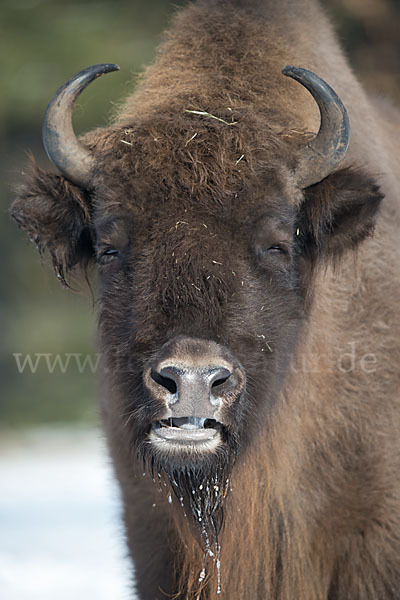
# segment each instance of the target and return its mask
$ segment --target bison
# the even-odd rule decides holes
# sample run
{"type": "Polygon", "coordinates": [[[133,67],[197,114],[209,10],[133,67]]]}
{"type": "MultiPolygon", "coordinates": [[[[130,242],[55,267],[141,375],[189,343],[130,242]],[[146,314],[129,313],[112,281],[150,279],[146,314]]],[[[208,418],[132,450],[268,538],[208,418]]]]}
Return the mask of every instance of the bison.
{"type": "Polygon", "coordinates": [[[102,353],[102,413],[112,458],[122,491],[127,541],[134,563],[139,597],[145,600],[166,598],[273,600],[388,600],[400,597],[400,290],[399,197],[400,115],[391,105],[366,95],[348,65],[326,16],[314,0],[197,0],[178,12],[156,58],[111,125],[75,138],[70,118],[76,97],[95,77],[119,68],[111,63],[89,67],[67,82],[50,103],[43,124],[44,145],[58,172],[46,172],[33,163],[12,204],[11,215],[42,251],[49,252],[58,278],[67,286],[69,273],[98,265],[99,343],[102,353]]]}

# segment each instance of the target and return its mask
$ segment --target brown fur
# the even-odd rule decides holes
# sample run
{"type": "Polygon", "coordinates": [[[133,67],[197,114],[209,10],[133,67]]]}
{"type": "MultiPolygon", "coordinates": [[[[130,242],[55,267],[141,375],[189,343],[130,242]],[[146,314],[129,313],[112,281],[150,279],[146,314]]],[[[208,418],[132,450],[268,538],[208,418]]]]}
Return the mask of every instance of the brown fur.
{"type": "MultiPolygon", "coordinates": [[[[344,59],[325,16],[314,2],[200,0],[178,14],[155,61],[110,127],[89,133],[84,140],[97,156],[96,191],[90,195],[62,178],[35,169],[21,186],[11,214],[42,248],[49,250],[60,276],[78,264],[85,264],[98,252],[101,273],[100,334],[105,366],[103,414],[111,451],[123,494],[128,543],[134,560],[140,597],[146,600],[174,595],[192,599],[217,597],[217,575],[213,559],[206,558],[207,581],[198,584],[205,554],[194,523],[184,515],[177,497],[168,502],[169,484],[159,490],[137,456],[146,427],[160,410],[142,391],[142,368],[167,340],[179,334],[210,338],[232,349],[248,375],[247,393],[230,416],[230,431],[239,455],[229,473],[232,487],[223,503],[224,525],[218,539],[221,546],[221,599],[328,600],[395,600],[400,591],[400,358],[399,193],[400,116],[396,111],[367,98],[344,59]],[[345,166],[305,192],[298,189],[293,175],[303,145],[318,128],[317,105],[300,85],[280,75],[285,63],[309,68],[329,82],[347,106],[353,132],[345,166]],[[274,243],[281,227],[293,233],[286,258],[266,255],[258,242],[274,243]],[[101,258],[103,248],[124,247],[123,269],[101,258]],[[361,361],[373,353],[375,370],[362,369],[361,361]],[[194,114],[191,110],[205,111],[216,118],[194,114]],[[382,195],[386,194],[371,238],[382,195]],[[273,350],[263,347],[263,334],[273,350]]],[[[202,473],[215,472],[212,462],[202,473]]]]}

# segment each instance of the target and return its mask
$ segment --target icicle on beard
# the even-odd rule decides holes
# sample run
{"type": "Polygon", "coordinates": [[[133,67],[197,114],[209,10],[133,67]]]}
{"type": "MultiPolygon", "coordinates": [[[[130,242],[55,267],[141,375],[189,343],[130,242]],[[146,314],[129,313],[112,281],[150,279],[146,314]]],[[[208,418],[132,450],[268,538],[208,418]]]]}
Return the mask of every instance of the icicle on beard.
{"type": "Polygon", "coordinates": [[[196,457],[192,460],[187,456],[183,457],[148,454],[144,457],[145,469],[151,476],[154,483],[159,486],[168,486],[178,500],[182,508],[184,516],[189,518],[189,526],[191,520],[200,535],[199,539],[205,553],[213,555],[212,547],[218,548],[218,537],[222,529],[224,520],[224,505],[230,491],[231,472],[236,458],[238,445],[230,440],[231,444],[225,444],[210,456],[196,457]]]}

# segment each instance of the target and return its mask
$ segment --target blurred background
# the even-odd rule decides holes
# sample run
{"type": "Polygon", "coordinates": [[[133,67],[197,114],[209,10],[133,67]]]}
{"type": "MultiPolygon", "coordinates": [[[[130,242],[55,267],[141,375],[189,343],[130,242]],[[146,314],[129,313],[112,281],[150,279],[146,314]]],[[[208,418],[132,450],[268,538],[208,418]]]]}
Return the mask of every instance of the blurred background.
{"type": "MultiPolygon", "coordinates": [[[[0,171],[0,480],[4,488],[0,496],[0,595],[4,600],[35,599],[82,597],[82,591],[95,598],[128,598],[129,574],[118,524],[119,503],[98,425],[96,402],[96,355],[93,342],[95,319],[92,300],[87,289],[75,294],[64,290],[24,236],[8,221],[7,208],[12,197],[12,190],[26,164],[27,152],[31,150],[42,166],[49,165],[41,145],[41,120],[46,106],[57,87],[82,68],[99,62],[117,62],[122,70],[103,78],[87,89],[77,103],[74,114],[75,130],[80,133],[106,123],[116,106],[133,88],[136,76],[154,57],[156,48],[172,12],[185,1],[149,0],[115,0],[77,2],[70,0],[2,0],[0,11],[0,171]]],[[[324,0],[324,5],[336,24],[344,47],[357,74],[367,88],[393,99],[400,106],[400,0],[324,0]]]]}

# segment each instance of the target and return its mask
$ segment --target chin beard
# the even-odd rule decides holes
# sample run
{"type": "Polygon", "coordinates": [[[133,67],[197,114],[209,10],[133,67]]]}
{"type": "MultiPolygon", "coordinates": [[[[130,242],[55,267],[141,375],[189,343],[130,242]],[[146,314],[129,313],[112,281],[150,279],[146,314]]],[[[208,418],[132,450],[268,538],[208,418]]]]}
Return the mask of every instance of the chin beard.
{"type": "Polygon", "coordinates": [[[172,502],[172,494],[176,497],[182,509],[184,517],[188,518],[189,524],[193,529],[195,534],[199,535],[200,542],[205,552],[212,556],[212,547],[218,547],[218,537],[224,523],[224,505],[231,488],[231,473],[237,454],[237,449],[226,444],[214,453],[200,457],[196,456],[191,460],[187,456],[182,459],[177,456],[172,457],[150,452],[144,456],[146,469],[151,475],[154,483],[160,487],[170,488],[169,501],[172,502]]]}

